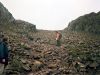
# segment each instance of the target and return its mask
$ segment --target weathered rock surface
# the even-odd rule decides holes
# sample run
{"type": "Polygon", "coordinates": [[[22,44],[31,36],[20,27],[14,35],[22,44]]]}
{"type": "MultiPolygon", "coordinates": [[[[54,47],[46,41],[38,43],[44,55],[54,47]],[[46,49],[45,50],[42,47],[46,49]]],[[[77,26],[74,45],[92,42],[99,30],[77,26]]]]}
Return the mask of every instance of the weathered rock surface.
{"type": "Polygon", "coordinates": [[[10,12],[5,8],[1,2],[0,3],[0,24],[4,24],[6,22],[11,22],[15,19],[14,18],[10,12]]]}
{"type": "Polygon", "coordinates": [[[67,28],[65,28],[65,32],[67,30],[81,32],[87,32],[96,34],[100,34],[100,12],[96,13],[92,12],[92,13],[81,16],[74,20],[70,22],[67,28]]]}
{"type": "Polygon", "coordinates": [[[10,12],[5,8],[1,2],[0,3],[0,31],[3,31],[5,28],[6,31],[11,30],[13,32],[15,32],[20,33],[25,35],[27,32],[31,32],[36,31],[36,25],[32,24],[31,23],[20,20],[16,20],[10,12]]]}

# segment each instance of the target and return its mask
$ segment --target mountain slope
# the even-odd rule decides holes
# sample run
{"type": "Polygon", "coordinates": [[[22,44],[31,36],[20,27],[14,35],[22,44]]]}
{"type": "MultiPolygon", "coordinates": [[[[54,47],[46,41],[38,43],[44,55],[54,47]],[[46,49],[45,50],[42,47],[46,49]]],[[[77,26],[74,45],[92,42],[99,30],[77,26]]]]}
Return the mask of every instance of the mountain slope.
{"type": "Polygon", "coordinates": [[[83,31],[87,32],[100,34],[100,12],[96,13],[92,12],[92,13],[84,15],[85,16],[81,16],[78,18],[69,23],[68,28],[65,28],[65,30],[78,31],[83,31]]]}
{"type": "Polygon", "coordinates": [[[100,71],[99,73],[100,67],[100,38],[99,36],[95,36],[85,33],[74,33],[72,32],[62,33],[63,37],[61,40],[62,47],[57,47],[55,44],[55,35],[53,31],[41,31],[41,30],[36,33],[32,33],[28,35],[31,35],[31,39],[25,36],[19,35],[10,35],[9,38],[10,36],[11,45],[10,45],[12,49],[10,51],[10,58],[9,62],[10,62],[8,69],[6,69],[6,75],[83,75],[84,72],[84,75],[96,75],[100,75],[100,71]],[[93,74],[94,71],[94,69],[96,74],[93,74]],[[27,74],[28,73],[30,74],[27,74]]]}
{"type": "Polygon", "coordinates": [[[36,30],[35,25],[32,24],[21,20],[14,20],[10,22],[4,21],[1,19],[2,24],[0,24],[0,32],[1,30],[6,33],[4,35],[8,37],[9,39],[8,45],[9,47],[9,63],[5,70],[3,75],[84,75],[100,75],[100,36],[98,35],[91,34],[93,35],[91,35],[87,33],[82,33],[70,32],[62,33],[61,45],[62,45],[61,47],[57,47],[55,38],[56,36],[54,31],[38,30],[38,32],[37,33],[33,33],[34,30],[36,30]]]}
{"type": "Polygon", "coordinates": [[[23,31],[23,33],[31,31],[34,32],[32,31],[36,31],[36,26],[35,25],[28,22],[27,22],[20,20],[16,20],[8,10],[4,7],[2,3],[0,3],[0,31],[5,31],[3,30],[9,31],[13,32],[11,31],[20,32],[22,33],[23,31]]]}
{"type": "Polygon", "coordinates": [[[0,3],[0,24],[2,24],[6,22],[10,22],[14,20],[14,18],[10,12],[5,8],[1,2],[0,3]]]}

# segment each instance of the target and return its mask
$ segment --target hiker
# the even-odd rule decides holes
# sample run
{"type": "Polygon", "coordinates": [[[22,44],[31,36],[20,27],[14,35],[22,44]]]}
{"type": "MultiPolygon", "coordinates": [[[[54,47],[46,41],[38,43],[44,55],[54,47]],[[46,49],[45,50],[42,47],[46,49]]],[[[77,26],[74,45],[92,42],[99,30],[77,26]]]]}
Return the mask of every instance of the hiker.
{"type": "Polygon", "coordinates": [[[7,42],[7,38],[4,38],[4,35],[1,35],[0,38],[0,75],[4,72],[4,70],[8,64],[8,51],[7,42]]]}
{"type": "Polygon", "coordinates": [[[62,34],[57,31],[56,32],[56,46],[61,46],[61,42],[60,41],[62,37],[62,34]]]}

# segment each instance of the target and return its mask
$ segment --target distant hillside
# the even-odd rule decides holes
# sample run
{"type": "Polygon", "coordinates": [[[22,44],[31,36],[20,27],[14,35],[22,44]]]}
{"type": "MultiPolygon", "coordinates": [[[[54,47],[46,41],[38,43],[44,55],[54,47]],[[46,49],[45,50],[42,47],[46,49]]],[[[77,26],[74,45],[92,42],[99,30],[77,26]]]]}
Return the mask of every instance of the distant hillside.
{"type": "Polygon", "coordinates": [[[73,20],[73,21],[69,23],[68,28],[65,28],[65,30],[78,31],[83,31],[93,33],[100,34],[100,12],[96,13],[92,12],[92,13],[84,15],[85,16],[81,16],[75,20],[73,20]]]}
{"type": "Polygon", "coordinates": [[[36,25],[32,24],[28,22],[22,21],[24,20],[16,20],[12,22],[14,23],[13,24],[17,26],[16,29],[19,29],[16,31],[22,32],[20,31],[24,32],[36,31],[36,25]],[[23,30],[24,30],[25,31],[23,31],[23,30]]]}
{"type": "Polygon", "coordinates": [[[27,22],[20,20],[16,20],[8,10],[4,7],[2,3],[0,3],[0,31],[2,31],[7,30],[5,31],[9,30],[13,32],[13,31],[18,32],[22,32],[20,33],[24,32],[25,34],[25,32],[36,31],[36,26],[35,25],[28,22],[27,22]]]}

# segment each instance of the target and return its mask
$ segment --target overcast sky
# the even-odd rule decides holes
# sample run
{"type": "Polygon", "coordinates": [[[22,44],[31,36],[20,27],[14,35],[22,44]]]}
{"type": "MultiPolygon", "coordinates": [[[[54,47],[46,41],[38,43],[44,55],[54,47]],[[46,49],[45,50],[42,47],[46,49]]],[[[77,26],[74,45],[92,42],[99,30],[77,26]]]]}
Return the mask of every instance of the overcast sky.
{"type": "Polygon", "coordinates": [[[16,19],[19,19],[27,21],[31,23],[35,24],[38,29],[54,30],[59,30],[63,29],[68,26],[68,23],[73,20],[80,16],[85,15],[83,14],[87,14],[91,12],[96,12],[100,11],[100,0],[0,0],[0,2],[2,2],[7,9],[11,12],[16,19]]]}

